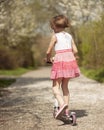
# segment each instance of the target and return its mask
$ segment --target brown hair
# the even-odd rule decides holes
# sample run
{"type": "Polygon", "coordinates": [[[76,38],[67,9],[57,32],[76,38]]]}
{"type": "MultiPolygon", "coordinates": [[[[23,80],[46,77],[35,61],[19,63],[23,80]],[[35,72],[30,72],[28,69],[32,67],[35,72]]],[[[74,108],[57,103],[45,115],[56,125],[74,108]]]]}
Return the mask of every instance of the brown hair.
{"type": "Polygon", "coordinates": [[[63,15],[59,15],[54,17],[53,17],[50,22],[51,27],[55,32],[59,32],[60,30],[65,28],[68,27],[69,27],[69,21],[67,17],[63,15]]]}

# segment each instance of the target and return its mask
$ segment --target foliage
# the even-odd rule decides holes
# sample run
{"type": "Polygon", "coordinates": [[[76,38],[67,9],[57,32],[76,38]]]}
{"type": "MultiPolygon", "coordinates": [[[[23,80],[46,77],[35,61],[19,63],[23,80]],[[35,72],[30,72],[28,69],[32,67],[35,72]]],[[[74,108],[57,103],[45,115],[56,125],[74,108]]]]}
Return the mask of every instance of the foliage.
{"type": "Polygon", "coordinates": [[[30,66],[33,66],[33,62],[32,53],[30,49],[31,49],[29,46],[29,44],[27,44],[23,41],[19,42],[22,43],[17,45],[19,46],[14,47],[0,46],[0,69],[15,69],[19,67],[24,67],[26,68],[30,66]]]}
{"type": "MultiPolygon", "coordinates": [[[[45,47],[46,41],[45,42],[41,40],[39,44],[39,40],[41,39],[41,35],[38,35],[42,30],[44,27],[46,20],[52,15],[48,15],[49,13],[45,7],[45,3],[41,2],[41,0],[32,0],[28,1],[22,0],[24,1],[19,0],[17,1],[9,0],[11,1],[2,2],[1,6],[0,7],[3,20],[0,22],[4,23],[0,25],[0,68],[3,69],[14,69],[20,67],[24,67],[26,68],[30,66],[34,66],[36,67],[39,65],[43,64],[43,62],[42,60],[45,55],[46,45],[45,47]],[[42,44],[43,42],[44,44],[44,45],[42,44]],[[1,28],[2,26],[2,30],[1,28]],[[43,49],[44,47],[44,51],[43,49]]],[[[43,29],[46,30],[46,29],[47,28],[43,29]]],[[[1,20],[1,15],[0,18],[1,20]]]]}
{"type": "Polygon", "coordinates": [[[86,24],[82,25],[78,28],[77,29],[78,39],[80,39],[79,41],[80,45],[78,46],[81,48],[79,48],[82,55],[81,60],[80,58],[81,65],[83,68],[81,69],[84,74],[88,77],[98,81],[100,82],[104,82],[104,59],[103,61],[104,55],[104,34],[103,36],[104,32],[104,13],[101,17],[101,20],[90,22],[86,24]]]}
{"type": "Polygon", "coordinates": [[[81,59],[82,61],[82,65],[88,68],[102,68],[104,65],[104,60],[102,60],[104,56],[104,42],[103,44],[104,40],[104,16],[102,16],[101,19],[102,20],[90,22],[84,25],[81,25],[78,29],[78,35],[81,42],[80,47],[81,53],[82,51],[83,59],[81,59]]]}
{"type": "Polygon", "coordinates": [[[33,44],[32,49],[34,62],[34,66],[36,67],[42,65],[44,65],[44,59],[46,56],[46,50],[48,46],[50,39],[50,37],[45,37],[38,35],[35,40],[35,44],[33,44]]]}
{"type": "Polygon", "coordinates": [[[102,83],[103,82],[104,84],[104,68],[96,69],[97,70],[93,69],[87,69],[83,67],[84,68],[81,68],[82,73],[86,76],[97,81],[102,83]]]}
{"type": "Polygon", "coordinates": [[[0,69],[14,69],[18,67],[18,63],[16,62],[18,62],[17,57],[17,55],[15,51],[13,51],[7,47],[4,46],[0,46],[0,69]]]}

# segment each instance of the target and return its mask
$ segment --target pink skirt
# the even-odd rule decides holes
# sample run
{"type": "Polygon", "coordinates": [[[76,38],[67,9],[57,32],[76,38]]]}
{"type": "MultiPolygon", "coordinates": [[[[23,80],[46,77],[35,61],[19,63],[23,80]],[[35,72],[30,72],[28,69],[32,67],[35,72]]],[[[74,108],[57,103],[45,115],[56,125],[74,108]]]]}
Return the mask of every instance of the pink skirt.
{"type": "Polygon", "coordinates": [[[50,77],[51,79],[66,78],[74,78],[79,76],[80,75],[80,71],[78,66],[77,63],[77,62],[71,49],[68,49],[64,50],[56,51],[56,53],[52,67],[51,71],[51,75],[50,77]]]}

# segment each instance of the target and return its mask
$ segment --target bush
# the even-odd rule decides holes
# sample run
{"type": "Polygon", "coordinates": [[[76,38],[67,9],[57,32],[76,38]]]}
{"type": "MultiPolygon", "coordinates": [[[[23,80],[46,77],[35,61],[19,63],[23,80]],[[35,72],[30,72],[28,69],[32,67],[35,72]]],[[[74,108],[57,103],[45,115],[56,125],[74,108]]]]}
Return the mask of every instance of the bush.
{"type": "Polygon", "coordinates": [[[23,67],[27,68],[28,67],[33,66],[33,58],[31,48],[30,42],[30,38],[26,37],[21,37],[23,38],[19,38],[18,43],[17,42],[16,46],[2,45],[0,47],[0,69],[15,69],[19,67],[23,67]]]}
{"type": "Polygon", "coordinates": [[[81,68],[82,73],[86,76],[97,81],[102,83],[103,82],[104,84],[104,68],[97,69],[95,70],[96,69],[91,69],[81,68]]]}
{"type": "Polygon", "coordinates": [[[104,82],[104,68],[100,68],[102,69],[97,70],[95,74],[95,80],[96,80],[100,82],[104,82]]]}
{"type": "Polygon", "coordinates": [[[21,67],[25,67],[26,68],[32,66],[34,66],[34,62],[32,49],[31,49],[33,44],[35,43],[35,37],[33,36],[23,35],[25,36],[19,36],[18,39],[16,47],[15,45],[15,50],[16,50],[18,54],[18,58],[20,58],[18,60],[20,68],[21,67]]]}
{"type": "Polygon", "coordinates": [[[14,69],[18,67],[17,54],[16,52],[11,49],[4,46],[1,46],[0,49],[0,69],[14,69]]]}
{"type": "Polygon", "coordinates": [[[82,53],[83,59],[81,59],[82,61],[82,66],[94,69],[102,68],[104,65],[104,60],[102,60],[104,56],[104,34],[103,36],[104,32],[104,14],[101,18],[101,20],[97,21],[90,22],[84,25],[81,25],[79,29],[78,30],[78,34],[80,41],[81,39],[80,49],[82,53]]]}
{"type": "Polygon", "coordinates": [[[34,62],[34,66],[36,67],[42,65],[46,64],[45,63],[43,59],[46,57],[46,51],[48,47],[50,41],[50,37],[44,37],[40,36],[42,37],[38,36],[35,40],[35,44],[33,44],[32,49],[33,56],[34,62]]]}
{"type": "Polygon", "coordinates": [[[48,37],[45,38],[40,35],[34,36],[36,37],[32,36],[25,35],[23,36],[18,36],[17,41],[16,39],[16,44],[12,45],[13,44],[7,45],[8,44],[2,45],[4,44],[0,43],[1,44],[0,49],[0,69],[14,69],[20,67],[28,68],[29,67],[37,67],[41,65],[44,65],[44,61],[43,59],[45,58],[46,54],[47,46],[48,48],[50,38],[48,37]]]}

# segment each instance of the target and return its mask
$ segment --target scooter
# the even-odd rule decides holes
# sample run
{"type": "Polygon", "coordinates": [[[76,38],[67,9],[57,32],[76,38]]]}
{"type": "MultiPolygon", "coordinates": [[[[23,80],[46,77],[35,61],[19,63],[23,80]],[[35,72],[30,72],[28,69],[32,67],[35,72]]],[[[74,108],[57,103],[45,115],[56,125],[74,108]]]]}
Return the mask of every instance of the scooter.
{"type": "Polygon", "coordinates": [[[64,122],[66,124],[72,124],[72,126],[75,126],[76,124],[76,113],[75,112],[71,112],[69,116],[69,117],[63,115],[61,119],[60,120],[64,122]]]}
{"type": "MultiPolygon", "coordinates": [[[[69,116],[66,116],[64,113],[59,120],[61,120],[61,121],[65,123],[63,124],[71,124],[73,126],[77,125],[76,124],[76,113],[74,112],[70,112],[69,116]]],[[[53,114],[54,119],[55,117],[55,115],[60,108],[59,108],[57,99],[55,99],[54,109],[53,114]]]]}

